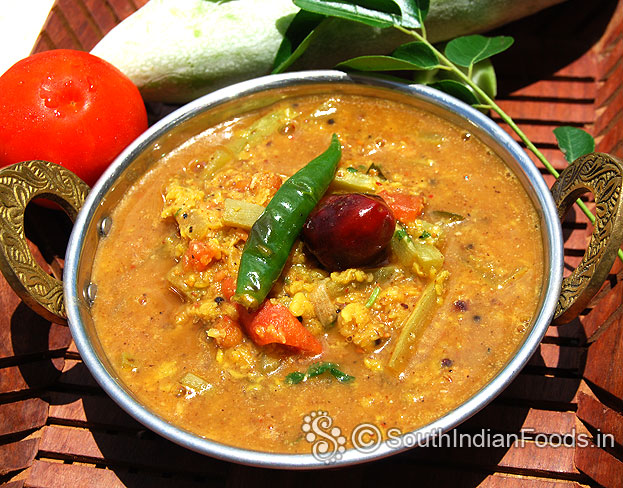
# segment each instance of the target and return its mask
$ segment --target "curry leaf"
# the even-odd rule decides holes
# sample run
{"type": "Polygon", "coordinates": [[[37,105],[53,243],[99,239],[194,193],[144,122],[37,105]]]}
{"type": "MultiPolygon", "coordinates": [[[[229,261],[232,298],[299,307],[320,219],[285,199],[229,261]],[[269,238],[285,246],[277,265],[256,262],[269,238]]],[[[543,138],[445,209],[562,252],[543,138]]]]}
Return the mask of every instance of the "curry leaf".
{"type": "MultiPolygon", "coordinates": [[[[453,72],[464,84],[450,80],[441,81],[433,85],[474,105],[480,105],[481,109],[491,109],[500,116],[502,120],[511,126],[519,138],[552,175],[558,176],[558,172],[532,142],[494,100],[496,80],[492,68],[488,69],[488,73],[483,81],[489,85],[489,90],[481,88],[473,78],[474,65],[508,49],[514,42],[512,38],[504,36],[489,38],[478,35],[459,37],[448,43],[443,53],[437,52],[442,69],[436,70],[421,70],[414,75],[428,84],[442,70],[453,72]],[[483,100],[480,104],[476,98],[475,93],[483,100]],[[467,68],[467,73],[463,72],[462,68],[467,68]]],[[[356,3],[343,0],[292,0],[300,8],[320,14],[344,18],[365,23],[377,27],[388,27],[392,25],[434,48],[427,40],[423,22],[428,12],[429,0],[360,0],[356,3]],[[408,22],[413,23],[413,17],[417,17],[420,31],[404,29],[408,22]],[[393,4],[399,8],[386,10],[389,4],[393,4]]],[[[595,217],[580,199],[578,204],[589,220],[594,221],[595,217]]],[[[573,150],[565,146],[566,140],[560,145],[567,159],[572,159],[573,150]]],[[[386,73],[378,73],[374,76],[387,78],[386,73]]],[[[619,249],[618,255],[623,262],[623,250],[619,249]]]]}
{"type": "Polygon", "coordinates": [[[272,73],[280,73],[286,70],[292,63],[298,59],[305,50],[316,35],[315,28],[327,17],[311,12],[300,10],[294,17],[285,34],[274,61],[272,73]]]}
{"type": "Polygon", "coordinates": [[[319,14],[342,18],[366,24],[375,27],[389,27],[393,25],[397,25],[407,28],[421,28],[429,9],[429,0],[362,0],[355,2],[344,0],[293,0],[295,5],[305,10],[319,14]]]}
{"type": "Polygon", "coordinates": [[[411,42],[398,47],[391,56],[377,55],[361,56],[347,60],[337,65],[338,68],[342,68],[355,69],[361,71],[389,71],[412,70],[430,70],[439,67],[439,61],[433,50],[429,46],[422,42],[411,42]]]}
{"type": "Polygon", "coordinates": [[[567,161],[571,163],[580,157],[594,151],[595,149],[595,142],[592,136],[583,130],[578,128],[567,126],[563,126],[557,128],[553,131],[556,137],[559,148],[563,153],[567,161]]]}
{"type": "Polygon", "coordinates": [[[469,67],[476,63],[506,50],[512,45],[514,41],[512,37],[504,36],[499,36],[490,38],[480,35],[471,35],[457,38],[449,42],[445,49],[445,56],[456,65],[465,67],[469,67]]]}
{"type": "Polygon", "coordinates": [[[421,28],[428,13],[429,7],[429,0],[394,0],[397,5],[399,6],[401,14],[401,20],[400,25],[409,28],[421,28]]]}
{"type": "Polygon", "coordinates": [[[353,58],[338,64],[336,67],[342,69],[347,68],[362,71],[389,71],[412,70],[418,70],[423,68],[416,64],[390,56],[374,55],[369,56],[364,56],[353,58]]]}
{"type": "Polygon", "coordinates": [[[434,51],[425,43],[416,41],[401,45],[392,54],[393,57],[415,64],[421,69],[433,69],[439,66],[439,61],[434,51]]]}
{"type": "Polygon", "coordinates": [[[429,0],[373,0],[361,1],[357,4],[353,2],[338,0],[333,1],[325,0],[293,0],[301,9],[294,17],[287,30],[277,53],[273,66],[273,73],[279,73],[284,71],[295,61],[300,57],[317,35],[316,27],[328,16],[338,17],[360,22],[376,27],[388,27],[392,25],[399,25],[409,28],[418,28],[422,26],[429,9],[429,0]]]}
{"type": "Polygon", "coordinates": [[[389,5],[395,5],[394,2],[384,0],[368,1],[365,6],[356,4],[352,2],[344,0],[293,0],[294,4],[302,9],[319,14],[342,18],[366,24],[375,27],[388,27],[399,23],[400,16],[398,12],[391,13],[386,11],[378,10],[374,8],[381,8],[386,10],[389,5]]]}
{"type": "Polygon", "coordinates": [[[453,80],[444,80],[431,84],[430,86],[453,96],[470,105],[478,104],[479,102],[477,98],[471,90],[463,84],[453,80]]]}

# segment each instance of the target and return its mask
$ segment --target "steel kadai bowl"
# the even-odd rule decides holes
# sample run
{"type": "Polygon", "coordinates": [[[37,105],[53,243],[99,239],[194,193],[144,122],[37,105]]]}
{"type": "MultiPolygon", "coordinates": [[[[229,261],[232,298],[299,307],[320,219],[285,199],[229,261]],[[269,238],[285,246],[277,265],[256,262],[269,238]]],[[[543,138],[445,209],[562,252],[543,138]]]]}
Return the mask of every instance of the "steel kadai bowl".
{"type": "MultiPolygon", "coordinates": [[[[603,167],[610,171],[609,186],[621,183],[620,162],[601,154],[589,155],[571,166],[550,192],[532,161],[513,139],[488,117],[446,94],[424,86],[402,84],[348,75],[338,71],[311,71],[264,77],[228,87],[191,102],[159,121],[128,147],[113,163],[91,191],[59,167],[38,161],[21,163],[2,175],[0,192],[6,206],[13,204],[5,200],[17,185],[26,185],[17,200],[25,202],[39,195],[57,200],[76,221],[66,254],[63,285],[52,279],[22,256],[30,253],[14,240],[3,238],[2,268],[11,283],[29,305],[43,315],[58,322],[57,315],[66,316],[78,349],[87,367],[107,394],[135,419],[162,436],[191,450],[228,461],[265,467],[299,469],[331,467],[359,463],[391,455],[414,445],[425,443],[456,426],[484,407],[510,383],[534,353],[552,320],[567,320],[582,310],[609,270],[622,237],[618,219],[620,202],[609,203],[607,215],[597,212],[610,223],[596,225],[594,238],[586,258],[575,273],[563,281],[563,240],[559,218],[581,193],[591,189],[598,200],[612,196],[592,182],[603,181],[603,167]],[[142,404],[119,379],[106,357],[96,333],[90,311],[93,300],[97,298],[97,286],[91,283],[91,272],[98,241],[109,231],[111,213],[129,188],[164,155],[207,128],[228,119],[290,97],[320,93],[368,95],[398,101],[432,112],[477,136],[495,152],[518,177],[537,210],[541,223],[545,265],[542,291],[531,329],[512,358],[482,389],[462,404],[439,419],[407,434],[410,440],[399,445],[383,442],[370,449],[348,449],[330,463],[313,454],[280,454],[237,448],[204,438],[171,424],[142,404]]],[[[324,450],[335,449],[329,442],[324,450]]]]}

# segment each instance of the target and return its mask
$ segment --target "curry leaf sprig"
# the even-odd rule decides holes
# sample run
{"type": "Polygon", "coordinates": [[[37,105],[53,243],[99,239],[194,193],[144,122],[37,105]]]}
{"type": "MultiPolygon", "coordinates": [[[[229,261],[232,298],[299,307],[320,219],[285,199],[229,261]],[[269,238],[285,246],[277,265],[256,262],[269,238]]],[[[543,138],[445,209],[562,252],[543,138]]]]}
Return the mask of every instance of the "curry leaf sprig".
{"type": "MultiPolygon", "coordinates": [[[[507,50],[513,43],[513,38],[506,36],[487,37],[480,35],[471,35],[456,38],[447,43],[442,50],[428,41],[425,26],[425,19],[429,9],[429,0],[369,0],[357,2],[342,0],[292,0],[301,10],[290,25],[276,59],[274,72],[281,72],[299,58],[317,34],[316,27],[328,16],[359,22],[377,28],[394,28],[411,37],[415,40],[402,45],[389,55],[360,56],[340,63],[337,68],[371,72],[418,72],[417,81],[423,82],[452,95],[481,110],[493,110],[515,132],[526,148],[534,154],[551,175],[558,178],[559,173],[514,121],[495,101],[495,76],[488,58],[507,50]],[[483,67],[487,70],[484,83],[475,78],[475,72],[483,67]],[[426,73],[435,75],[426,77],[426,73]]],[[[560,147],[568,161],[587,153],[586,148],[595,147],[591,136],[578,129],[560,128],[555,133],[560,147]]],[[[579,198],[576,203],[591,222],[595,222],[595,216],[579,198]]],[[[623,261],[623,251],[619,250],[619,257],[623,261]]]]}

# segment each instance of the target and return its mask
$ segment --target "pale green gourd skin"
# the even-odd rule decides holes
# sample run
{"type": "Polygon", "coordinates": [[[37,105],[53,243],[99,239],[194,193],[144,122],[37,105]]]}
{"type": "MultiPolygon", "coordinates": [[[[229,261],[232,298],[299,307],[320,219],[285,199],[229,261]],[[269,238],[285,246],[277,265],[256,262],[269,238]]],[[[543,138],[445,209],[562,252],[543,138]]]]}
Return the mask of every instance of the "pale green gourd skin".
{"type": "Polygon", "coordinates": [[[203,0],[151,0],[142,8],[118,25],[95,46],[91,53],[110,62],[128,76],[138,87],[146,100],[179,103],[186,102],[215,89],[237,82],[263,75],[270,71],[274,57],[289,23],[298,10],[290,0],[236,0],[220,3],[203,0]]]}
{"type": "MultiPolygon", "coordinates": [[[[289,0],[235,0],[219,3],[206,0],[151,0],[146,5],[117,26],[96,45],[92,53],[110,62],[127,75],[138,86],[145,100],[175,103],[184,103],[204,94],[227,85],[269,73],[284,33],[298,8],[289,0]]],[[[485,31],[536,12],[564,0],[432,0],[426,23],[428,38],[435,42],[466,34],[485,31]]],[[[340,61],[363,54],[387,54],[399,45],[413,39],[394,29],[378,29],[339,19],[328,19],[320,27],[322,33],[290,70],[330,68],[340,61]]]]}

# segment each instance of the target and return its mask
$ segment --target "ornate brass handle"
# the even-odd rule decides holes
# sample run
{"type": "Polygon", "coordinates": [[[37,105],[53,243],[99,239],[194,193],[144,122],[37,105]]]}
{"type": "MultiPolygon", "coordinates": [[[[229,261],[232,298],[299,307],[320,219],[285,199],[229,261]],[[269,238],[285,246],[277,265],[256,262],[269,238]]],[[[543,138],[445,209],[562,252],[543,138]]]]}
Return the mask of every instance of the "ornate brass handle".
{"type": "Polygon", "coordinates": [[[89,187],[75,175],[61,166],[45,161],[27,161],[10,166],[0,171],[0,269],[9,283],[21,299],[36,312],[47,319],[59,323],[66,323],[66,316],[62,282],[47,274],[36,262],[27,244],[24,229],[24,215],[27,204],[35,197],[43,197],[58,203],[73,221],[89,192],[89,187]]]}
{"type": "Polygon", "coordinates": [[[592,153],[579,158],[563,171],[551,189],[561,220],[577,198],[589,191],[593,193],[595,200],[595,224],[588,248],[581,262],[570,276],[563,279],[562,290],[555,313],[554,324],[563,324],[573,319],[585,308],[606,279],[612,267],[623,238],[623,162],[612,156],[601,153],[592,153]]]}

